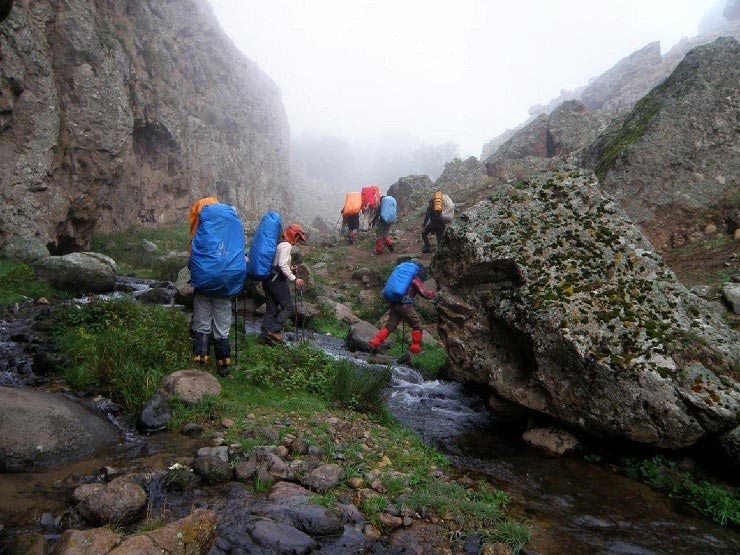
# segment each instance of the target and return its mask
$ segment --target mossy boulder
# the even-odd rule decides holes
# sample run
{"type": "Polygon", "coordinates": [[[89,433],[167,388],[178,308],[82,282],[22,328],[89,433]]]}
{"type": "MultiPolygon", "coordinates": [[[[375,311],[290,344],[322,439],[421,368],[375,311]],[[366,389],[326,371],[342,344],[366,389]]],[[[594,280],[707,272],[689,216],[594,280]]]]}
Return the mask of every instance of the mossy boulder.
{"type": "Polygon", "coordinates": [[[707,302],[687,292],[614,200],[600,189],[592,173],[566,165],[559,170],[494,190],[490,198],[465,212],[448,231],[445,243],[433,260],[432,271],[439,284],[439,331],[448,348],[450,373],[456,380],[487,385],[500,397],[601,437],[616,437],[665,448],[682,448],[732,430],[740,421],[740,336],[727,326],[707,302]]]}

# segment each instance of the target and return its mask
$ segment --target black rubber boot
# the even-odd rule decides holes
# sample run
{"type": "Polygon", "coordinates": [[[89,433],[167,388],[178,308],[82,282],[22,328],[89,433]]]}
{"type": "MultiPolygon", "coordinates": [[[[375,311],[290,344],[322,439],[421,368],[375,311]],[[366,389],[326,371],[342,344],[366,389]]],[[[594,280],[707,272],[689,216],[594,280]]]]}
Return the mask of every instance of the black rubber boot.
{"type": "Polygon", "coordinates": [[[195,332],[193,335],[193,358],[194,362],[200,365],[204,365],[208,362],[209,344],[209,335],[204,333],[195,332]]]}
{"type": "Polygon", "coordinates": [[[228,338],[214,340],[214,347],[217,363],[217,371],[220,377],[225,377],[229,374],[230,370],[229,368],[231,364],[230,355],[230,346],[228,338]]]}

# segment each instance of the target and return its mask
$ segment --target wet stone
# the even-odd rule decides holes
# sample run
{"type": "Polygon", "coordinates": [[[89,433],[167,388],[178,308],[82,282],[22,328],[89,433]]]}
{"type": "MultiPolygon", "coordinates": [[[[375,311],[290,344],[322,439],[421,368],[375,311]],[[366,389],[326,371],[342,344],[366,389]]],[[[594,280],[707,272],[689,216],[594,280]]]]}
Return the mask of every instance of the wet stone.
{"type": "Polygon", "coordinates": [[[228,481],[231,477],[231,469],[228,463],[217,457],[209,455],[197,457],[193,466],[194,471],[206,482],[212,484],[220,483],[228,481]]]}
{"type": "Polygon", "coordinates": [[[18,536],[9,542],[4,551],[5,555],[45,555],[47,547],[47,541],[43,535],[34,533],[26,533],[18,536]]]}
{"type": "Polygon", "coordinates": [[[344,525],[338,514],[323,507],[307,503],[301,504],[279,504],[267,507],[262,515],[275,520],[290,524],[305,533],[313,537],[334,536],[342,534],[344,525]]]}
{"type": "Polygon", "coordinates": [[[132,521],[143,511],[147,503],[147,494],[141,486],[132,482],[118,479],[108,484],[88,484],[80,486],[74,491],[74,498],[78,505],[78,510],[85,519],[91,522],[104,524],[111,523],[119,524],[132,521]]]}
{"type": "Polygon", "coordinates": [[[309,473],[302,481],[303,485],[319,493],[323,493],[337,486],[342,480],[344,475],[344,471],[341,466],[334,464],[326,464],[320,466],[309,473]]]}
{"type": "Polygon", "coordinates": [[[196,423],[192,422],[184,425],[182,429],[182,433],[186,435],[193,436],[200,436],[203,431],[203,425],[196,423]]]}
{"type": "Polygon", "coordinates": [[[164,429],[172,418],[172,413],[168,401],[159,394],[155,394],[147,402],[141,412],[137,425],[140,430],[146,432],[152,432],[164,429]]]}
{"type": "Polygon", "coordinates": [[[256,543],[260,546],[266,549],[271,549],[279,553],[290,553],[296,555],[302,555],[311,551],[317,546],[317,542],[306,534],[290,525],[266,520],[261,520],[248,526],[247,530],[256,543]]]}

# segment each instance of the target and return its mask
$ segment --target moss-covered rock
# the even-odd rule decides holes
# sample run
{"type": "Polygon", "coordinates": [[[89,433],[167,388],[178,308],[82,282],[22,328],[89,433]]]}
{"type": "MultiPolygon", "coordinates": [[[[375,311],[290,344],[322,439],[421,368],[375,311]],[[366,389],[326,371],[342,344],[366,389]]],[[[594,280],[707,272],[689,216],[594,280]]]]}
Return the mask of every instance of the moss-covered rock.
{"type": "Polygon", "coordinates": [[[646,444],[670,448],[686,447],[734,428],[738,424],[740,403],[740,338],[700,299],[688,293],[612,198],[602,192],[591,172],[570,166],[494,190],[490,198],[464,213],[448,231],[446,244],[435,256],[432,269],[440,285],[440,330],[449,351],[450,372],[457,380],[488,384],[497,396],[551,416],[598,436],[624,438],[646,444]]]}

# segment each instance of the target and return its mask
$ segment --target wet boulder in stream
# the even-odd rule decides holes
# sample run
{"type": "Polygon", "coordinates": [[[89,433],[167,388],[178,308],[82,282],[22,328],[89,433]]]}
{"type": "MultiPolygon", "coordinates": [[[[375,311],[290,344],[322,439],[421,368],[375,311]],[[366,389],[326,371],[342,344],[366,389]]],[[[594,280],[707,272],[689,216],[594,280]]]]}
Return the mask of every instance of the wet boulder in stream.
{"type": "Polygon", "coordinates": [[[62,463],[66,460],[85,457],[102,448],[117,443],[118,431],[110,422],[81,405],[60,394],[30,389],[0,387],[0,470],[13,471],[26,470],[36,465],[44,466],[62,463]]]}
{"type": "Polygon", "coordinates": [[[101,254],[89,252],[79,252],[61,256],[51,256],[37,261],[33,266],[37,279],[45,280],[57,288],[78,293],[103,293],[113,291],[115,287],[116,271],[116,266],[113,260],[101,254]]]}
{"type": "Polygon", "coordinates": [[[117,479],[108,484],[86,484],[78,487],[74,493],[74,498],[78,505],[78,510],[85,519],[93,523],[118,525],[132,521],[143,511],[147,504],[148,497],[143,488],[132,481],[121,479],[117,479]]]}
{"type": "Polygon", "coordinates": [[[620,438],[663,448],[685,448],[735,429],[740,419],[740,386],[737,379],[740,362],[740,336],[726,325],[709,304],[688,292],[611,198],[602,191],[591,173],[569,166],[494,190],[490,198],[467,211],[448,230],[445,243],[436,255],[431,269],[441,286],[439,298],[440,331],[448,350],[450,376],[459,381],[488,385],[497,396],[600,437],[620,438]]]}

